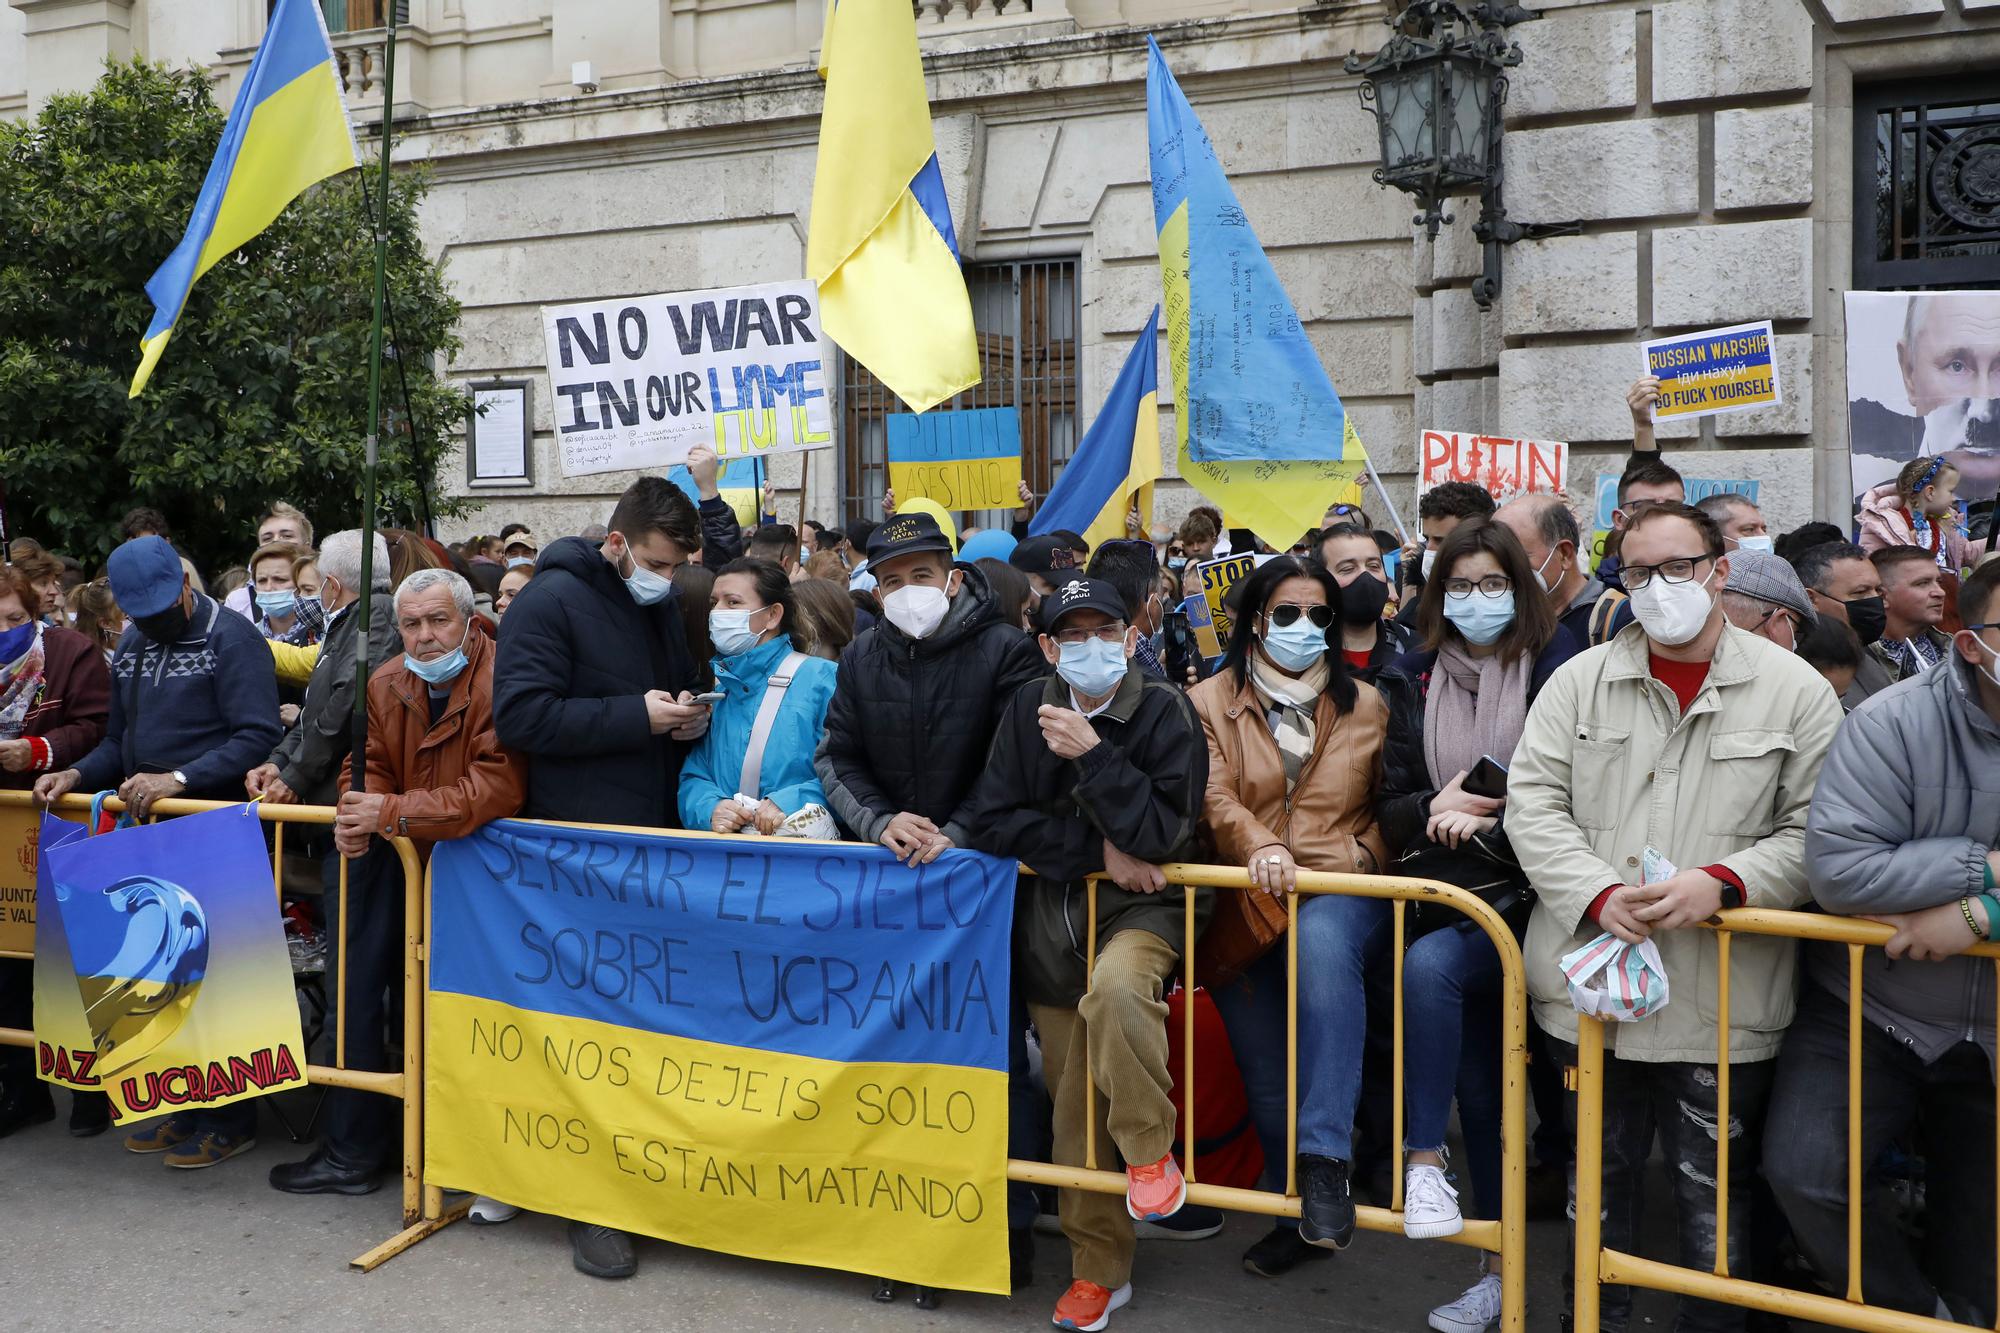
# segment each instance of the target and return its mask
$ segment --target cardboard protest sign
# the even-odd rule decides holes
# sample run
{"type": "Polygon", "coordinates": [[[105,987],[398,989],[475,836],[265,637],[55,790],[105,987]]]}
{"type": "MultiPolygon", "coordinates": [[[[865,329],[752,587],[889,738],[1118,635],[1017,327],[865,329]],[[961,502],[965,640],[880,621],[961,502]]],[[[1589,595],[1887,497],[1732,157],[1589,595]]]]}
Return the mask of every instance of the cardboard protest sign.
{"type": "Polygon", "coordinates": [[[723,460],[829,447],[832,437],[826,365],[830,350],[819,328],[817,287],[808,280],[542,307],[561,471],[566,477],[637,468],[660,469],[683,462],[693,444],[708,443],[723,460]]]}
{"type": "MultiPolygon", "coordinates": [[[[754,458],[737,458],[722,464],[717,479],[718,495],[729,507],[741,526],[747,531],[759,526],[762,497],[758,464],[754,458]]],[[[678,464],[667,472],[667,479],[699,506],[700,500],[699,491],[687,467],[678,464]]]]}
{"type": "Polygon", "coordinates": [[[1258,563],[1255,554],[1245,553],[1196,564],[1201,592],[1198,599],[1190,599],[1190,626],[1195,632],[1198,644],[1205,657],[1219,657],[1232,634],[1232,617],[1223,604],[1228,591],[1239,580],[1248,577],[1258,563]],[[1200,600],[1208,624],[1204,626],[1198,621],[1192,603],[1200,600]]]}
{"type": "Polygon", "coordinates": [[[1009,960],[1016,868],[1013,861],[955,849],[912,869],[880,847],[777,839],[746,840],[499,822],[437,848],[431,865],[433,921],[427,1074],[426,1179],[551,1213],[744,1256],[824,1266],[927,1285],[1000,1293],[1008,1291],[1006,1162],[1009,960]]]}
{"type": "Polygon", "coordinates": [[[1020,416],[1016,407],[899,414],[887,417],[887,454],[890,486],[899,499],[926,497],[948,510],[1011,509],[1019,505],[1018,488],[1022,478],[1020,416]]]}
{"type": "Polygon", "coordinates": [[[1644,373],[1661,379],[1661,394],[1654,406],[1655,420],[1696,417],[1780,404],[1782,400],[1770,320],[1651,340],[1642,344],[1644,373]]]}
{"type": "MultiPolygon", "coordinates": [[[[1619,472],[1602,472],[1596,476],[1594,495],[1591,552],[1592,567],[1604,555],[1607,536],[1614,526],[1614,512],[1617,507],[1617,485],[1619,472]]],[[[1758,505],[1760,484],[1757,480],[1748,478],[1728,479],[1705,479],[1683,476],[1687,504],[1693,505],[1714,494],[1739,494],[1758,505]]]]}
{"type": "Polygon", "coordinates": [[[1895,481],[1900,470],[1915,458],[1944,455],[1961,474],[1956,493],[1968,504],[1981,504],[2000,490],[2000,332],[2000,292],[1992,291],[1846,292],[1846,367],[1852,492],[1857,505],[1871,488],[1895,481]]]}
{"type": "Polygon", "coordinates": [[[1566,485],[1569,448],[1566,442],[1540,441],[1453,431],[1423,430],[1418,445],[1419,472],[1417,489],[1419,496],[1447,481],[1469,482],[1483,487],[1500,502],[1528,493],[1563,495],[1566,485]]]}
{"type": "Polygon", "coordinates": [[[90,1074],[102,1080],[117,1120],[175,1109],[211,1108],[305,1083],[306,1062],[298,1007],[270,867],[255,810],[246,804],[64,842],[44,852],[94,1059],[90,1074]]]}

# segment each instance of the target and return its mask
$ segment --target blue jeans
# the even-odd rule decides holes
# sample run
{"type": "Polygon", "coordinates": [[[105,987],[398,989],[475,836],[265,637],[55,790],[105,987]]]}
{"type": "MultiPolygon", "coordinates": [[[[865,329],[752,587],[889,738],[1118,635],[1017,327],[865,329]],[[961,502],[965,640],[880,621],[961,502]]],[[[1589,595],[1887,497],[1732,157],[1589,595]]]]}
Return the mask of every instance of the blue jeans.
{"type": "MultiPolygon", "coordinates": [[[[1391,935],[1391,910],[1388,901],[1325,895],[1307,898],[1299,907],[1299,1071],[1298,1153],[1352,1161],[1355,1110],[1360,1096],[1367,1015],[1366,974],[1384,954],[1391,935]]],[[[1265,1152],[1267,1188],[1277,1188],[1284,1178],[1286,1092],[1285,943],[1281,940],[1234,983],[1214,991],[1214,998],[1228,1030],[1255,1125],[1265,1152]]]]}
{"type": "Polygon", "coordinates": [[[1453,1102],[1458,1102],[1476,1208],[1466,1210],[1469,1216],[1492,1218],[1499,1216],[1501,1177],[1501,963],[1490,939],[1481,929],[1459,929],[1455,925],[1431,931],[1410,945],[1404,960],[1405,1048],[1406,1147],[1415,1150],[1440,1150],[1445,1145],[1453,1102]]]}

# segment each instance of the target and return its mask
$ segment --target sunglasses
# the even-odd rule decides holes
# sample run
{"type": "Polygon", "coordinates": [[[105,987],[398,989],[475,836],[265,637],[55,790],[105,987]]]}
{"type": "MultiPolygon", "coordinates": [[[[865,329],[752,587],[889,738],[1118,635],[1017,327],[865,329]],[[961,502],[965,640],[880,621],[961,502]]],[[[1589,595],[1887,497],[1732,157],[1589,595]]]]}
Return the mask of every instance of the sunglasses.
{"type": "Polygon", "coordinates": [[[1294,604],[1281,604],[1271,611],[1268,618],[1273,625],[1279,627],[1288,627],[1295,623],[1302,615],[1306,616],[1315,627],[1324,630],[1331,626],[1333,617],[1332,607],[1322,604],[1307,607],[1294,604]]]}

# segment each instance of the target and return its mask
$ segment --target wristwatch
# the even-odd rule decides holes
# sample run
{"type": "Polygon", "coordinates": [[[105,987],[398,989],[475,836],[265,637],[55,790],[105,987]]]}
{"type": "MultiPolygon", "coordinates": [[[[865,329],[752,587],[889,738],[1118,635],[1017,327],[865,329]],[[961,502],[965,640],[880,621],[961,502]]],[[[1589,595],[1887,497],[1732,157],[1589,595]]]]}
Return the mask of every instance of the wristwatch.
{"type": "Polygon", "coordinates": [[[171,771],[169,775],[184,789],[188,787],[189,783],[187,776],[183,771],[177,769],[171,771]]]}
{"type": "Polygon", "coordinates": [[[1745,902],[1745,895],[1744,890],[1734,883],[1723,881],[1720,891],[1720,904],[1723,909],[1734,909],[1743,907],[1745,902]]]}

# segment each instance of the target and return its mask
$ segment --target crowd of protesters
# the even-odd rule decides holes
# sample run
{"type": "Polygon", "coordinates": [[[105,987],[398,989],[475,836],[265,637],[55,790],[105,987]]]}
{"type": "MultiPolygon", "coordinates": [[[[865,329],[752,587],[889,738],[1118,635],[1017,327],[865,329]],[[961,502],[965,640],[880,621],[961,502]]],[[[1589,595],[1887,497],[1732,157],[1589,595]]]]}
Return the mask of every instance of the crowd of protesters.
{"type": "MultiPolygon", "coordinates": [[[[1598,934],[1656,946],[1671,1002],[1609,1031],[1603,1126],[1604,1244],[1637,1252],[1648,1161],[1657,1143],[1669,1166],[1678,1263],[1715,1269],[1718,1142],[1728,1151],[1729,1273],[1847,1289],[1848,960],[1842,949],[1745,934],[1726,955],[1703,924],[1728,907],[1809,908],[1875,919],[1896,933],[1862,968],[1862,1178],[1922,1177],[1921,1241],[1888,1208],[1865,1211],[1862,1286],[1871,1304],[1991,1326],[1994,1294],[1994,972],[1959,955],[2000,928],[2000,576],[1944,458],[1917,459],[1862,501],[1857,538],[1825,522],[1774,535],[1748,495],[1689,497],[1650,437],[1654,380],[1631,388],[1635,440],[1602,549],[1560,496],[1494,497],[1464,481],[1426,491],[1407,541],[1345,503],[1281,552],[1209,509],[1093,547],[1073,531],[1030,536],[1031,492],[1007,529],[961,531],[936,505],[888,496],[880,522],[780,524],[768,493],[748,534],[718,492],[713,455],[690,457],[694,497],[657,477],[632,484],[601,526],[548,541],[521,523],[450,547],[406,530],[377,534],[366,624],[361,533],[316,534],[298,508],[274,503],[244,539],[247,561],[206,588],[156,512],[133,510],[101,578],[23,539],[0,570],[0,782],[50,798],[113,787],[138,815],[171,796],[337,805],[326,885],[346,862],[349,923],[326,928],[344,950],[349,1067],[388,1068],[389,993],[400,971],[401,883],[382,837],[433,844],[510,815],[759,836],[843,837],[879,844],[912,866],[967,847],[1020,860],[1011,1031],[1010,1151],[1124,1164],[1126,1197],[1062,1190],[1056,1217],[1072,1261],[1054,1324],[1099,1330],[1130,1297],[1136,1239],[1213,1236],[1221,1215],[1190,1204],[1176,1146],[1193,1140],[1247,1188],[1297,1187],[1301,1211],[1252,1243],[1243,1266],[1272,1279],[1351,1242],[1357,1197],[1388,1196],[1390,904],[1315,894],[1297,907],[1297,1101],[1287,1080],[1285,906],[1301,871],[1419,876],[1477,893],[1521,939],[1533,1005],[1534,1195],[1556,1211],[1569,1196],[1574,1112],[1559,1071],[1576,1060],[1577,1018],[1562,959],[1598,934]],[[1234,551],[1259,557],[1230,593],[1228,639],[1205,655],[1182,607],[1203,561],[1234,551]],[[1241,1123],[1178,1124],[1169,1010],[1201,1005],[1203,1105],[1241,1123]],[[1167,884],[1167,861],[1243,865],[1257,891],[1231,894],[1167,884]],[[346,771],[358,649],[371,661],[364,783],[346,771]],[[1188,894],[1204,933],[1193,976],[1182,953],[1188,894]],[[1084,881],[1097,876],[1095,957],[1085,957],[1084,881]],[[1715,1001],[1724,957],[1732,974],[1726,1034],[1715,1001]],[[1713,1069],[1719,1048],[1732,1065],[1726,1107],[1713,1069]]],[[[1500,1210],[1501,965],[1492,940],[1448,911],[1419,907],[1406,930],[1403,1229],[1412,1237],[1447,1237],[1500,1210]],[[1455,1110],[1465,1171],[1448,1152],[1455,1110]]],[[[336,1090],[312,1154],[269,1173],[280,1191],[368,1193],[399,1155],[385,1099],[336,1090]]],[[[254,1145],[255,1102],[149,1122],[125,1143],[183,1170],[220,1164],[254,1145]]],[[[55,1114],[23,1051],[0,1052],[0,1135],[55,1114]]],[[[630,1235],[571,1222],[574,1266],[602,1279],[637,1271],[630,1235]]],[[[1501,1313],[1497,1263],[1429,1317],[1445,1333],[1487,1329],[1501,1313]]],[[[1017,1184],[1008,1201],[1015,1284],[1027,1283],[1044,1200],[1017,1184]]],[[[1686,1298],[1677,1328],[1743,1329],[1744,1310],[1686,1298]]],[[[27,1023],[26,968],[0,972],[0,1025],[27,1023]]],[[[103,1098],[76,1097],[72,1133],[108,1127],[103,1098]]],[[[1627,1328],[1631,1293],[1607,1289],[1602,1327],[1627,1328]]],[[[503,1223],[519,1210],[482,1197],[472,1220],[503,1223]]]]}

